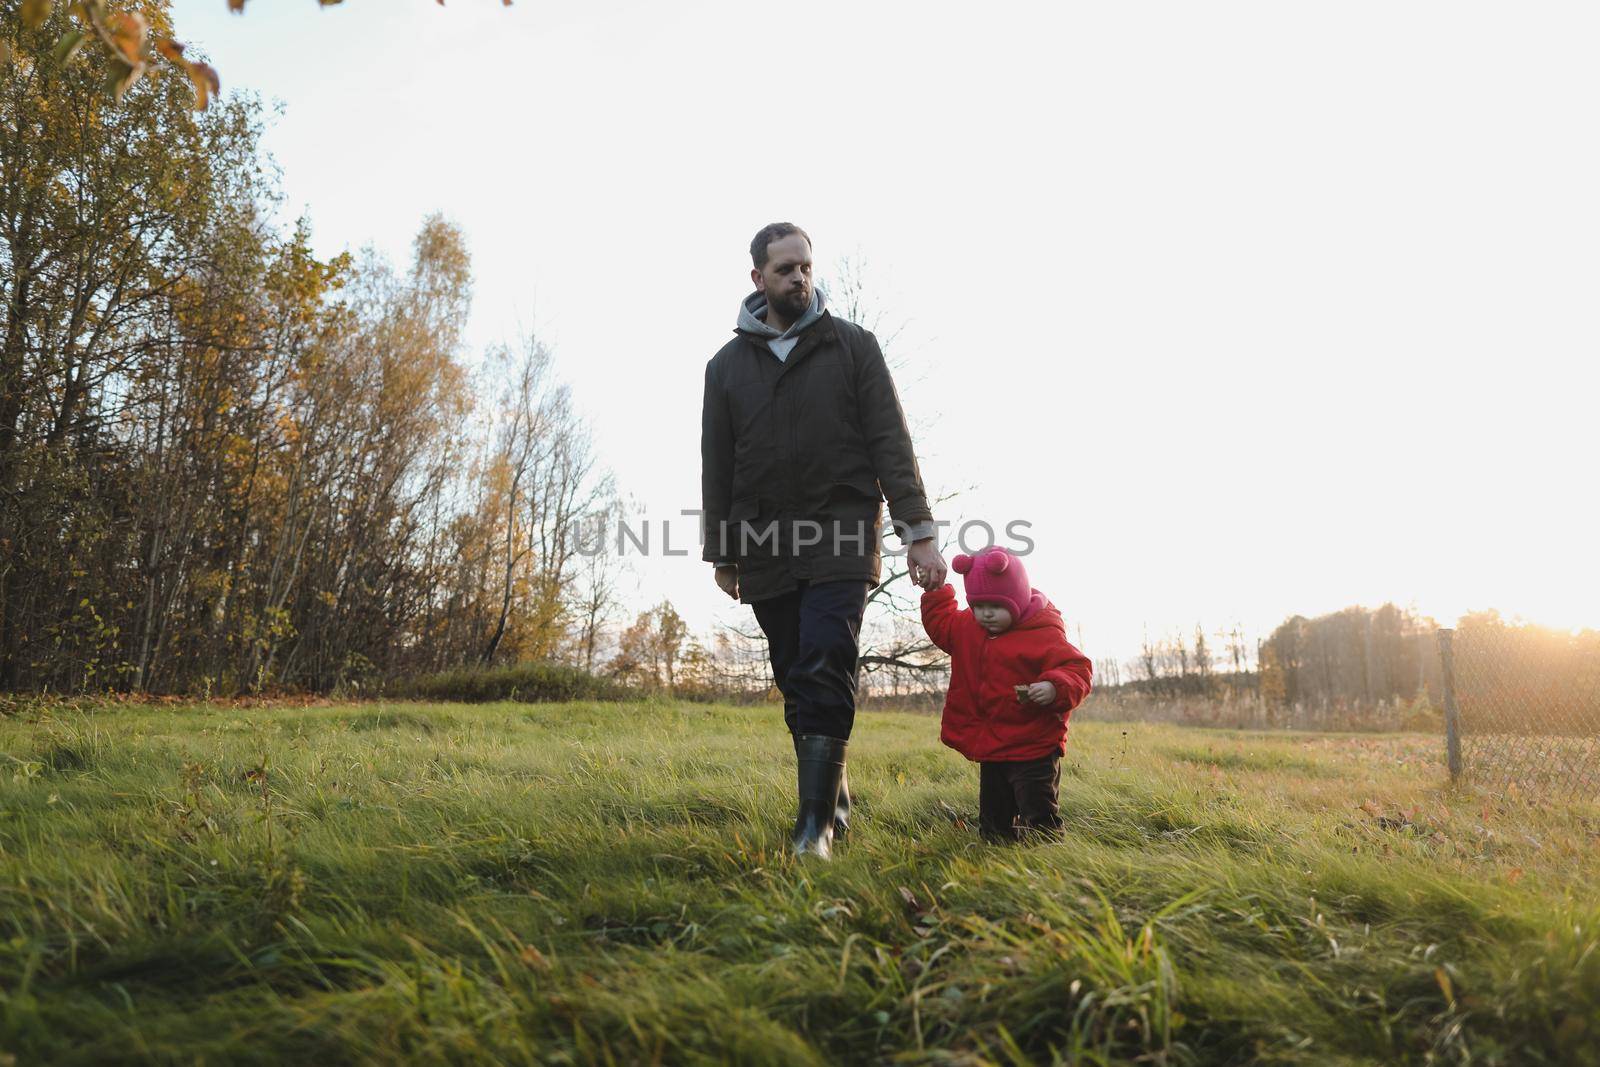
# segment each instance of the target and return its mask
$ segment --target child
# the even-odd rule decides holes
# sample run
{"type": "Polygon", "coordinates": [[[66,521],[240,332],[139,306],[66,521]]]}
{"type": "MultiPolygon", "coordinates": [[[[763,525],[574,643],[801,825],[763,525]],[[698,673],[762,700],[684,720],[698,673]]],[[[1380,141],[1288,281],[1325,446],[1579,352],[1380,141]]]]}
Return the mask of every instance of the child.
{"type": "Polygon", "coordinates": [[[980,765],[979,830],[985,841],[1014,841],[1030,830],[1056,837],[1062,825],[1058,809],[1059,774],[1070,712],[1086,697],[1091,687],[1092,663],[1067,641],[1061,613],[1041,592],[1032,589],[1020,559],[1005,549],[993,545],[974,556],[958,555],[952,560],[952,570],[963,575],[969,609],[958,610],[953,588],[947,583],[920,598],[924,628],[933,642],[951,656],[951,676],[942,718],[941,741],[980,765]]]}

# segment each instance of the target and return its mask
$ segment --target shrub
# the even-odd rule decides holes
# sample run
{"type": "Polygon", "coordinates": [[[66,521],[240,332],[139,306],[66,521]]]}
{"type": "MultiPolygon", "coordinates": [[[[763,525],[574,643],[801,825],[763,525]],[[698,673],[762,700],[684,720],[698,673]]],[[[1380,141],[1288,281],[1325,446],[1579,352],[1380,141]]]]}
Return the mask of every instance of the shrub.
{"type": "Polygon", "coordinates": [[[622,700],[635,698],[636,694],[626,686],[588,673],[578,668],[549,662],[533,662],[495,669],[462,669],[402,680],[390,687],[392,695],[435,701],[486,702],[496,701],[551,702],[578,700],[622,700]]]}

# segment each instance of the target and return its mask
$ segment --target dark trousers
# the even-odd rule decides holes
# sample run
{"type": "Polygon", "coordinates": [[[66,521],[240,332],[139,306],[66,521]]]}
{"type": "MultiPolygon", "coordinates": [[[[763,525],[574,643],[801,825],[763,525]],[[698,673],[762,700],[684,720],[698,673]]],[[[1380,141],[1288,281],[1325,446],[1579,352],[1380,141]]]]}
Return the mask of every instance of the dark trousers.
{"type": "Polygon", "coordinates": [[[853,727],[858,679],[859,634],[870,584],[856,580],[827,581],[814,584],[802,579],[796,591],[752,604],[758,622],[766,636],[775,683],[784,697],[786,723],[791,733],[814,734],[848,740],[853,727]]]}
{"type": "Polygon", "coordinates": [[[1015,762],[980,762],[979,832],[987,841],[1019,841],[1028,832],[1058,837],[1062,826],[1058,808],[1059,797],[1060,755],[1056,754],[1035,760],[1015,762]]]}

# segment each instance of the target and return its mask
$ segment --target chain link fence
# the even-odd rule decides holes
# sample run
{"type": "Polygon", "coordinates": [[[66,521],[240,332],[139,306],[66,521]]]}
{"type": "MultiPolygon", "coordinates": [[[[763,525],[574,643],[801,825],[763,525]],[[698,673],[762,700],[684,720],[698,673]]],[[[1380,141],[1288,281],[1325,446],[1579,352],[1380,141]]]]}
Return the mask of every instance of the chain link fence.
{"type": "Polygon", "coordinates": [[[1593,800],[1600,792],[1600,632],[1586,631],[1576,634],[1530,626],[1513,626],[1494,621],[1438,631],[1450,776],[1483,784],[1593,800]]]}

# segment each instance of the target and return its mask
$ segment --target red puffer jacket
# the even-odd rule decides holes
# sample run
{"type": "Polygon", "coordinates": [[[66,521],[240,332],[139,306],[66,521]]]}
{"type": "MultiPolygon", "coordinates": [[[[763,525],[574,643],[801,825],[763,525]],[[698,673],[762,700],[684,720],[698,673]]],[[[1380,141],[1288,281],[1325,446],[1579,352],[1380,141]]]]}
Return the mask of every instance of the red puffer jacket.
{"type": "Polygon", "coordinates": [[[1067,641],[1061,612],[1041,593],[1033,589],[1030,609],[1019,622],[1000,635],[991,635],[976,622],[970,609],[957,609],[954,587],[948,584],[922,595],[921,609],[925,630],[934,643],[952,656],[951,678],[942,718],[941,741],[975,762],[1025,761],[1064,752],[1069,713],[1089,694],[1092,676],[1092,662],[1067,641]],[[1013,686],[1048,680],[1056,688],[1056,700],[1048,706],[1018,702],[1013,686]]]}

